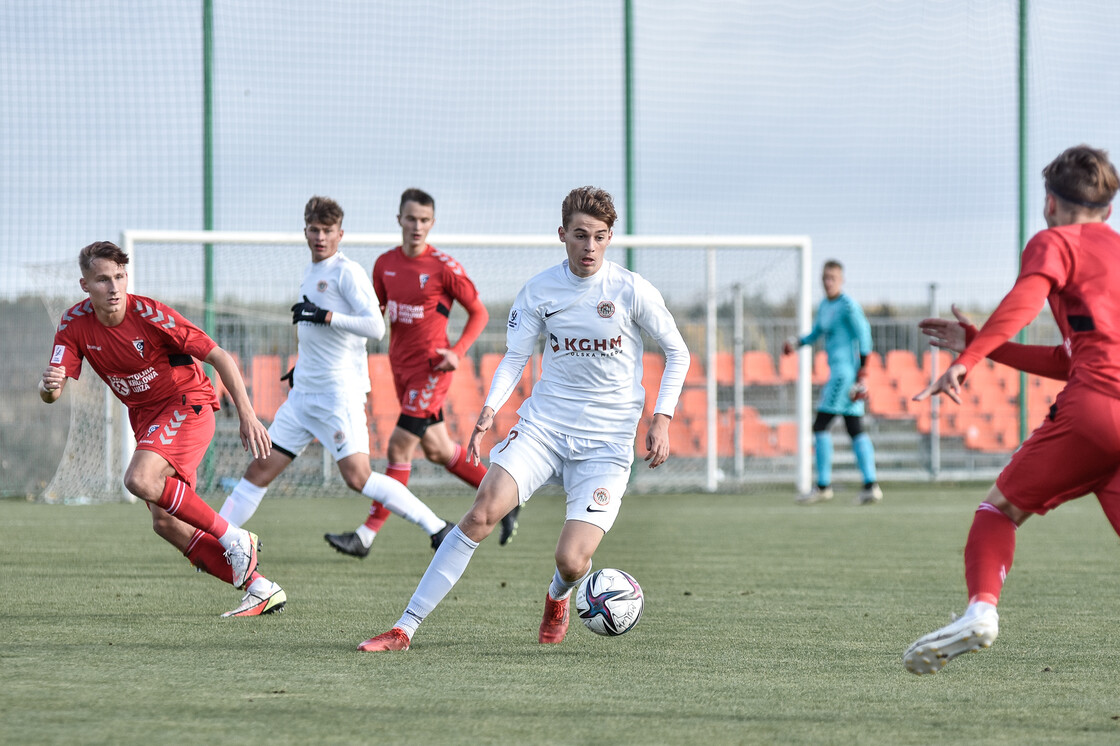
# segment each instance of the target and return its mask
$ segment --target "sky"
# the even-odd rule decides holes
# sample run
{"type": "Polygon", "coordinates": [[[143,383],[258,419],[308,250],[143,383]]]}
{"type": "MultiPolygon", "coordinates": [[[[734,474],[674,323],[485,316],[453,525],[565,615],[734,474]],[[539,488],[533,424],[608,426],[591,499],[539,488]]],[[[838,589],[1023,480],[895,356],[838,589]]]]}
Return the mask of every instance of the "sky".
{"type": "MultiPolygon", "coordinates": [[[[328,194],[343,204],[350,233],[394,232],[397,197],[406,186],[422,186],[438,200],[433,243],[444,233],[555,234],[561,198],[573,187],[592,183],[614,193],[622,218],[643,234],[794,234],[812,237],[815,275],[826,257],[845,262],[849,292],[866,305],[913,306],[935,282],[944,300],[989,309],[1013,283],[1018,252],[1018,0],[801,0],[765,2],[634,0],[634,180],[632,204],[626,197],[625,91],[622,2],[564,2],[214,2],[214,225],[223,230],[300,231],[303,205],[311,194],[328,194]]],[[[0,3],[0,179],[4,265],[15,270],[0,278],[0,296],[77,291],[74,254],[92,240],[117,238],[125,228],[194,229],[203,228],[203,108],[201,2],[0,3]]],[[[1120,4],[1072,0],[1032,0],[1027,17],[1027,234],[1042,229],[1040,169],[1065,147],[1084,142],[1116,151],[1120,102],[1120,4]]],[[[693,298],[703,277],[688,254],[664,252],[649,269],[667,297],[693,298]]],[[[485,294],[499,295],[520,284],[521,259],[482,254],[470,271],[485,294]]],[[[748,262],[719,273],[721,298],[738,282],[774,290],[792,281],[789,269],[748,262]]],[[[169,266],[196,277],[194,251],[164,247],[169,266]]],[[[227,279],[244,278],[245,292],[272,285],[253,273],[251,257],[227,279]]]]}

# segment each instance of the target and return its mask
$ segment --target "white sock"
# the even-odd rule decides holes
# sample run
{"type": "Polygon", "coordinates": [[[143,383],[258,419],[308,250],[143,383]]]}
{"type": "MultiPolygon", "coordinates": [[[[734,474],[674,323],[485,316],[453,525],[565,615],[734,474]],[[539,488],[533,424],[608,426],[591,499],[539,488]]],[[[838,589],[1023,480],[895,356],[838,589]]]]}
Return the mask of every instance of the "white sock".
{"type": "Polygon", "coordinates": [[[358,526],[355,532],[363,544],[367,549],[371,546],[373,541],[377,534],[377,532],[371,529],[363,523],[362,525],[358,526]]]}
{"type": "Polygon", "coordinates": [[[268,487],[259,487],[242,478],[228,497],[219,511],[219,515],[235,526],[240,527],[253,515],[267,491],[268,487]]]}
{"type": "Polygon", "coordinates": [[[554,576],[550,585],[548,593],[551,598],[558,601],[567,598],[571,592],[591,572],[591,564],[586,572],[583,576],[570,583],[564,580],[560,574],[558,568],[554,571],[554,576]]]}
{"type": "Polygon", "coordinates": [[[364,496],[382,503],[390,511],[419,526],[429,535],[437,533],[447,524],[412,493],[407,487],[396,480],[382,473],[372,472],[361,491],[364,496]]]}
{"type": "Polygon", "coordinates": [[[264,577],[260,576],[250,584],[246,590],[248,592],[262,597],[264,593],[271,589],[273,583],[264,577]]]}
{"type": "Polygon", "coordinates": [[[224,549],[229,550],[236,545],[244,532],[244,530],[230,522],[225,533],[218,539],[224,549]]]}
{"type": "Polygon", "coordinates": [[[978,617],[990,611],[994,612],[998,609],[996,606],[987,602],[977,601],[968,605],[968,606],[963,616],[968,617],[978,617]]]}
{"type": "Polygon", "coordinates": [[[474,552],[479,545],[468,537],[455,525],[444,539],[421,579],[407,606],[404,614],[394,626],[403,629],[411,639],[420,623],[442,600],[462,576],[474,552]]]}

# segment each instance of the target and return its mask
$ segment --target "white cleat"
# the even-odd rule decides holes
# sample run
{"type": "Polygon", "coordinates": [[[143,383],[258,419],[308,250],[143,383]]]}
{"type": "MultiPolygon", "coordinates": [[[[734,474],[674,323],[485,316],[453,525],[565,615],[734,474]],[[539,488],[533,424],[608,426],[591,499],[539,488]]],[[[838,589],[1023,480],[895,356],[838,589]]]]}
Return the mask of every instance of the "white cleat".
{"type": "Polygon", "coordinates": [[[998,613],[993,606],[977,614],[963,616],[942,628],[917,640],[903,655],[903,662],[907,670],[917,675],[937,673],[952,659],[964,653],[974,652],[990,647],[998,635],[998,613]]]}
{"type": "Polygon", "coordinates": [[[880,503],[883,498],[883,493],[880,487],[877,483],[873,483],[869,486],[861,489],[858,499],[858,504],[863,505],[867,505],[880,503]]]}
{"type": "Polygon", "coordinates": [[[259,540],[257,534],[241,529],[241,534],[238,539],[238,543],[225,552],[226,561],[231,565],[233,573],[232,584],[235,588],[244,589],[256,568],[258,563],[259,540]]]}
{"type": "Polygon", "coordinates": [[[251,585],[238,607],[221,615],[223,618],[264,615],[281,612],[286,604],[286,595],[282,588],[276,583],[262,579],[251,585]],[[261,588],[252,588],[259,583],[261,588]]]}
{"type": "Polygon", "coordinates": [[[813,504],[833,499],[834,494],[831,486],[823,487],[815,484],[813,488],[808,494],[800,495],[795,499],[796,504],[805,505],[813,504]]]}

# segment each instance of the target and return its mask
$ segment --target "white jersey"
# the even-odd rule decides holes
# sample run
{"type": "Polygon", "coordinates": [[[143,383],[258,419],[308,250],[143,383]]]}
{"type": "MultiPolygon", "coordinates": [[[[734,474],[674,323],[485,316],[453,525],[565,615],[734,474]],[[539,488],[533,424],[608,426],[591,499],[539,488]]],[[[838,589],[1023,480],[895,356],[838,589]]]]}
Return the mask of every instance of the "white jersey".
{"type": "MultiPolygon", "coordinates": [[[[643,330],[665,350],[667,360],[655,411],[672,416],[690,362],[687,347],[659,291],[639,275],[607,260],[592,277],[581,278],[570,272],[567,260],[531,278],[517,295],[507,323],[507,349],[515,355],[531,355],[541,334],[545,335],[541,377],[518,411],[521,418],[571,436],[623,443],[633,442],[645,399],[642,378],[643,330]]],[[[491,390],[491,398],[501,399],[501,393],[491,390]]]]}
{"type": "MultiPolygon", "coordinates": [[[[295,372],[294,389],[310,393],[349,392],[364,394],[371,390],[366,348],[366,337],[345,330],[332,318],[332,324],[298,323],[298,359],[295,372]]],[[[339,252],[326,259],[309,264],[305,271],[297,300],[307,297],[312,303],[335,314],[351,317],[375,317],[374,329],[380,328],[379,338],[384,332],[384,324],[370,277],[360,265],[339,252]]]]}

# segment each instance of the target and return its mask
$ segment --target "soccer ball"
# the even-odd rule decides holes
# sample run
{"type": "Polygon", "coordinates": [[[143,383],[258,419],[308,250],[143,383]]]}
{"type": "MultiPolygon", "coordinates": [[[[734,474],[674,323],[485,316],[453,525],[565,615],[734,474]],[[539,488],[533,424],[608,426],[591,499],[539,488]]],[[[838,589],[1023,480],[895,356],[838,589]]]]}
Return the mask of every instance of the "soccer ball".
{"type": "Polygon", "coordinates": [[[576,593],[576,612],[590,631],[603,636],[619,636],[632,629],[640,620],[644,606],[644,597],[641,587],[635,579],[624,571],[608,568],[593,572],[582,581],[576,593]]]}

